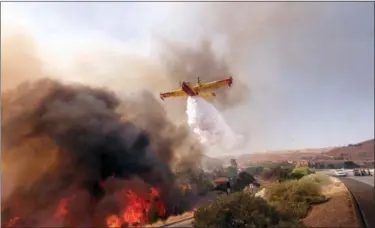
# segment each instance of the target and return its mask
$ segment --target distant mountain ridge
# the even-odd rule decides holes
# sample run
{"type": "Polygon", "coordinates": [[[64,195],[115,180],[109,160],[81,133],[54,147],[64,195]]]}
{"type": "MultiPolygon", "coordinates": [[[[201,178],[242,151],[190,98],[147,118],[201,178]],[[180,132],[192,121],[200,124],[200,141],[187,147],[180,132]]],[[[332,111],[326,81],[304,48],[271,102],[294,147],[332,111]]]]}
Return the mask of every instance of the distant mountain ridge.
{"type": "Polygon", "coordinates": [[[334,159],[334,157],[338,157],[344,155],[352,160],[374,160],[374,144],[375,140],[371,139],[355,144],[350,144],[346,146],[334,147],[317,148],[292,150],[268,151],[242,155],[230,157],[230,156],[221,157],[220,160],[225,161],[235,157],[240,163],[253,162],[265,162],[278,161],[299,160],[315,158],[318,159],[334,159]]]}
{"type": "Polygon", "coordinates": [[[262,154],[285,153],[320,153],[327,152],[333,149],[338,148],[336,147],[326,147],[322,148],[308,148],[302,149],[284,150],[272,150],[268,151],[258,152],[252,153],[255,154],[262,154]]]}
{"type": "Polygon", "coordinates": [[[223,166],[224,162],[222,160],[215,158],[210,157],[204,154],[201,162],[204,169],[209,170],[214,170],[223,166]]]}
{"type": "Polygon", "coordinates": [[[354,144],[350,144],[346,146],[333,149],[327,152],[323,153],[324,154],[332,156],[338,156],[345,155],[350,156],[352,160],[374,160],[374,156],[375,148],[374,149],[375,144],[375,140],[371,139],[360,143],[354,144]]]}

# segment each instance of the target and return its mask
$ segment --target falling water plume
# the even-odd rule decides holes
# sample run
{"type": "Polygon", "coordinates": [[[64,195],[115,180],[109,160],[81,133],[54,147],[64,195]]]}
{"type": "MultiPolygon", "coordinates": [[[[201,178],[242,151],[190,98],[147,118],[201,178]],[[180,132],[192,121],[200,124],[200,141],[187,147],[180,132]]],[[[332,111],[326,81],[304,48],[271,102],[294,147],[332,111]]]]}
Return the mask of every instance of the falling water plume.
{"type": "Polygon", "coordinates": [[[188,119],[188,124],[193,132],[202,143],[207,146],[217,146],[225,150],[229,150],[234,149],[242,143],[242,136],[235,134],[218,110],[210,103],[204,99],[199,97],[188,97],[187,102],[187,109],[186,111],[188,119]]]}

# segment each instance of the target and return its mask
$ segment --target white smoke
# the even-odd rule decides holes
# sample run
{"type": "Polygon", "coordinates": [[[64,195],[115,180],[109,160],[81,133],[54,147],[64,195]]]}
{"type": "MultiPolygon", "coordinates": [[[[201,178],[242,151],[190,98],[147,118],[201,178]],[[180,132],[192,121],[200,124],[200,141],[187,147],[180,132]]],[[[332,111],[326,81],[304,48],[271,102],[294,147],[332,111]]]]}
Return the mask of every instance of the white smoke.
{"type": "Polygon", "coordinates": [[[188,124],[193,132],[202,143],[207,146],[216,146],[225,151],[232,150],[237,148],[244,143],[244,137],[241,135],[236,135],[230,127],[217,109],[210,103],[204,99],[200,97],[191,97],[189,96],[187,100],[187,109],[186,111],[188,119],[188,124]]]}

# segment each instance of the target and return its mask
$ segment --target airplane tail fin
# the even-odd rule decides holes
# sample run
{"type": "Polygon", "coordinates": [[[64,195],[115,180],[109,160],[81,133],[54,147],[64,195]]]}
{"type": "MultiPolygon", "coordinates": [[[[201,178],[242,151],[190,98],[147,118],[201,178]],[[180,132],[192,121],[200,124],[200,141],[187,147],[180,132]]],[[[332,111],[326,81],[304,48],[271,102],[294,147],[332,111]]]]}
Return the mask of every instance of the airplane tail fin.
{"type": "Polygon", "coordinates": [[[232,76],[231,76],[228,81],[228,86],[231,87],[233,83],[233,79],[232,76]]]}
{"type": "Polygon", "coordinates": [[[200,97],[205,98],[209,98],[216,97],[216,93],[212,92],[200,92],[199,95],[200,97]]]}

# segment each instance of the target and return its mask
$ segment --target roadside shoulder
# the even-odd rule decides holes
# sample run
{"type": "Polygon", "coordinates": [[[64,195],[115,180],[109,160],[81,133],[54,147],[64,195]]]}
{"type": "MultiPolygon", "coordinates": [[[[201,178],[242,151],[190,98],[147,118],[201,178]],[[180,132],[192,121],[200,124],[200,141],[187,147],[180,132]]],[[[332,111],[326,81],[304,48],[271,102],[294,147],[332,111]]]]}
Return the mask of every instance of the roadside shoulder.
{"type": "Polygon", "coordinates": [[[334,177],[330,177],[333,183],[322,188],[322,194],[329,198],[329,201],[323,204],[314,206],[307,217],[303,219],[304,224],[310,227],[361,227],[355,211],[355,205],[350,193],[346,186],[338,179],[334,177]]]}

